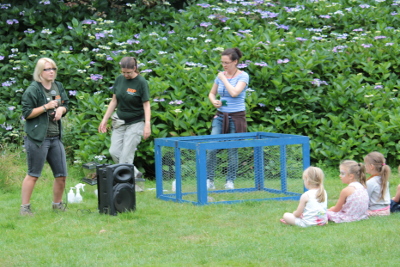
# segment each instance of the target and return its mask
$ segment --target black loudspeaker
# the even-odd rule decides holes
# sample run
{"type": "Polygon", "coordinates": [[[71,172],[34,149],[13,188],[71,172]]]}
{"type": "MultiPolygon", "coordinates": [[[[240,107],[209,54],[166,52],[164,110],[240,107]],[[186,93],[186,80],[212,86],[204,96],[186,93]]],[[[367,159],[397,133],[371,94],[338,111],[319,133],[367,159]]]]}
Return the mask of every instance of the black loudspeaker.
{"type": "Polygon", "coordinates": [[[135,181],[134,174],[134,164],[122,164],[106,165],[96,165],[98,193],[98,204],[99,212],[115,216],[119,212],[134,211],[136,208],[135,181]]]}

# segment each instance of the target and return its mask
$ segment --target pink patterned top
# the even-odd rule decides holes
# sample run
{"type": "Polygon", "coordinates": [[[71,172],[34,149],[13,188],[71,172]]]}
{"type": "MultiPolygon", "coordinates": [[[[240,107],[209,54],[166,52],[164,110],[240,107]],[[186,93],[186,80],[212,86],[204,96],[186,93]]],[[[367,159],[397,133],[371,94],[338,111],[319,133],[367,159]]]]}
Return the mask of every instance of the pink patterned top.
{"type": "Polygon", "coordinates": [[[351,186],[355,188],[355,191],[351,195],[347,197],[346,201],[342,208],[339,212],[327,211],[328,215],[328,220],[336,223],[349,222],[362,220],[368,218],[368,207],[369,199],[367,190],[361,183],[357,182],[352,182],[347,186],[351,186]]]}

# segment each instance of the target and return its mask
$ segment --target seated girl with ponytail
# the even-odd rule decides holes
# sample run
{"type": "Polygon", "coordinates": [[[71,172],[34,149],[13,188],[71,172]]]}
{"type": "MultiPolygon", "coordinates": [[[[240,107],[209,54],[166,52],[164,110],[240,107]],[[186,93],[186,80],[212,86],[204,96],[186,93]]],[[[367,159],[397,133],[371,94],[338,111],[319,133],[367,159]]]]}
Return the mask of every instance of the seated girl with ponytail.
{"type": "Polygon", "coordinates": [[[341,191],[337,204],[329,209],[328,210],[328,220],[338,223],[363,220],[368,218],[368,205],[369,199],[366,184],[365,166],[362,164],[352,160],[345,160],[339,165],[340,172],[339,176],[342,182],[349,185],[341,191]]]}
{"type": "Polygon", "coordinates": [[[366,167],[366,172],[372,176],[368,178],[366,183],[369,196],[369,211],[368,209],[369,216],[385,216],[390,215],[390,202],[389,181],[389,177],[391,173],[391,168],[386,164],[386,160],[382,154],[376,151],[370,153],[364,158],[364,162],[366,167]]]}
{"type": "Polygon", "coordinates": [[[304,186],[309,190],[302,194],[299,204],[296,210],[292,213],[285,213],[280,221],[285,224],[296,225],[301,227],[305,227],[317,225],[324,225],[328,223],[327,214],[327,194],[325,190],[323,185],[324,175],[323,171],[317,167],[308,167],[303,173],[304,186]]]}

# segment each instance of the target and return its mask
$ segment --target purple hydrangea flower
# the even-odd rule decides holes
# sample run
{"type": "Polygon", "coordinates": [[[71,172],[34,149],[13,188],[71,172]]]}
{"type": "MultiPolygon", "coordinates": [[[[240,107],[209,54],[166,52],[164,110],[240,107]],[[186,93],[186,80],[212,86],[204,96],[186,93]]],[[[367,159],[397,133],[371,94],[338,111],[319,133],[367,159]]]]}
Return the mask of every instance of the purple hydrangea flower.
{"type": "Polygon", "coordinates": [[[286,58],[285,59],[281,60],[283,59],[278,59],[277,62],[279,64],[287,63],[291,61],[290,60],[286,58]]]}
{"type": "Polygon", "coordinates": [[[311,80],[311,84],[312,84],[318,87],[322,85],[327,85],[329,84],[325,81],[320,80],[320,79],[317,78],[315,79],[312,81],[311,80]]]}
{"type": "Polygon", "coordinates": [[[0,4],[0,8],[3,9],[7,9],[12,6],[11,5],[11,4],[0,4]]]}
{"type": "Polygon", "coordinates": [[[277,28],[280,29],[289,30],[289,26],[283,25],[284,24],[280,25],[277,25],[277,28]]]}
{"type": "Polygon", "coordinates": [[[97,33],[95,34],[96,40],[97,40],[101,38],[105,38],[105,34],[103,33],[97,33]]]}
{"type": "Polygon", "coordinates": [[[247,34],[253,32],[249,29],[245,29],[247,30],[239,30],[239,32],[247,34]]]}
{"type": "Polygon", "coordinates": [[[3,81],[2,86],[7,87],[11,86],[12,84],[12,82],[8,81],[5,82],[4,83],[3,81]]]}
{"type": "Polygon", "coordinates": [[[339,45],[341,46],[337,46],[332,49],[332,51],[336,53],[339,52],[343,52],[346,47],[347,49],[347,46],[345,46],[339,45]]]}
{"type": "Polygon", "coordinates": [[[185,103],[181,100],[173,100],[175,101],[170,101],[169,104],[172,105],[179,105],[185,103]]]}
{"type": "Polygon", "coordinates": [[[18,20],[14,19],[10,19],[5,22],[10,25],[14,24],[18,24],[20,22],[18,20]]]}
{"type": "Polygon", "coordinates": [[[140,72],[142,73],[149,73],[153,71],[152,69],[146,69],[142,71],[140,72]]]}
{"type": "Polygon", "coordinates": [[[369,48],[373,46],[372,44],[361,44],[361,46],[363,46],[365,48],[369,48]]]}
{"type": "Polygon", "coordinates": [[[93,81],[97,81],[103,79],[103,76],[99,74],[91,74],[90,77],[93,81]]]}
{"type": "Polygon", "coordinates": [[[212,25],[212,23],[208,22],[204,22],[200,23],[200,26],[203,27],[208,27],[212,25]]]}
{"type": "Polygon", "coordinates": [[[257,63],[259,62],[253,64],[255,64],[255,65],[263,67],[267,67],[269,65],[267,63],[263,62],[257,63]]]}
{"type": "Polygon", "coordinates": [[[202,4],[198,4],[196,5],[204,8],[207,8],[211,6],[210,4],[200,3],[202,4]]]}
{"type": "Polygon", "coordinates": [[[85,20],[81,23],[84,24],[90,24],[88,25],[93,24],[97,24],[97,22],[93,20],[88,19],[86,20],[85,20]]]}
{"type": "Polygon", "coordinates": [[[135,40],[131,39],[126,42],[129,44],[134,44],[132,43],[138,44],[141,42],[139,40],[135,40]]]}
{"type": "Polygon", "coordinates": [[[279,14],[280,13],[276,13],[267,11],[262,11],[261,13],[260,11],[261,17],[262,18],[274,18],[278,16],[279,14]]]}

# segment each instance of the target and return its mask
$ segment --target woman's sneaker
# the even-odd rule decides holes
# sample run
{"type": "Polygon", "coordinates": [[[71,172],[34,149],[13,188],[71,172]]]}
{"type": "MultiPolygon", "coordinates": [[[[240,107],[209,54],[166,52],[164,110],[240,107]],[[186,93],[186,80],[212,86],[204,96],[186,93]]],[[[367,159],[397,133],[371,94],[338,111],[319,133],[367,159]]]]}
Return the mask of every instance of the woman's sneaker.
{"type": "Polygon", "coordinates": [[[231,181],[227,181],[225,185],[225,189],[234,189],[234,183],[231,181]]]}
{"type": "Polygon", "coordinates": [[[208,190],[213,189],[215,189],[214,181],[212,181],[209,179],[207,179],[207,188],[208,190]]]}
{"type": "Polygon", "coordinates": [[[21,205],[20,210],[20,215],[25,216],[33,216],[34,214],[32,213],[30,204],[26,204],[24,205],[25,204],[21,205]]]}
{"type": "Polygon", "coordinates": [[[56,204],[58,203],[53,203],[52,206],[53,210],[56,211],[65,211],[66,209],[66,207],[63,202],[59,202],[61,203],[56,204]]]}

